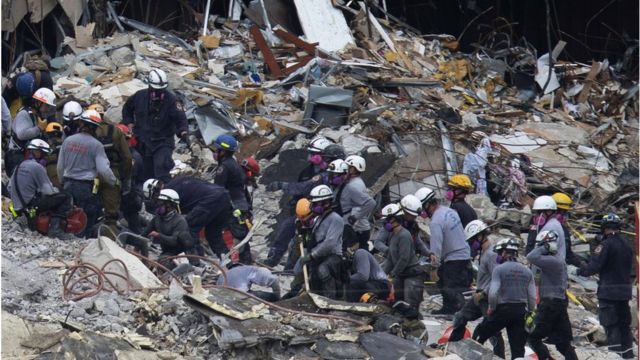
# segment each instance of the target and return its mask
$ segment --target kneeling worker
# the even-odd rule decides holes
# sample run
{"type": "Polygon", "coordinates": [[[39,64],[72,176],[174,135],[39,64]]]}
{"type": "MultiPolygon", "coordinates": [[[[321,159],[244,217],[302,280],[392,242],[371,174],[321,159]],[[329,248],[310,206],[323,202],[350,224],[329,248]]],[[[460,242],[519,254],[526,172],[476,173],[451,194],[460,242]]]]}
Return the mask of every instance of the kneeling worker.
{"type": "Polygon", "coordinates": [[[369,302],[371,297],[375,295],[375,298],[383,300],[387,299],[389,292],[389,285],[386,273],[382,269],[380,265],[372,254],[367,250],[358,248],[359,244],[358,239],[353,239],[354,244],[346,249],[347,264],[351,271],[349,282],[347,287],[346,300],[352,302],[369,302]]]}
{"type": "MultiPolygon", "coordinates": [[[[261,267],[249,265],[244,265],[240,263],[229,264],[230,269],[226,272],[227,282],[226,286],[234,288],[271,302],[280,300],[280,284],[277,276],[271,273],[268,269],[261,267]],[[268,292],[251,289],[252,285],[255,285],[272,288],[272,293],[268,292]]],[[[224,277],[220,276],[217,281],[217,285],[224,285],[224,277]]]]}

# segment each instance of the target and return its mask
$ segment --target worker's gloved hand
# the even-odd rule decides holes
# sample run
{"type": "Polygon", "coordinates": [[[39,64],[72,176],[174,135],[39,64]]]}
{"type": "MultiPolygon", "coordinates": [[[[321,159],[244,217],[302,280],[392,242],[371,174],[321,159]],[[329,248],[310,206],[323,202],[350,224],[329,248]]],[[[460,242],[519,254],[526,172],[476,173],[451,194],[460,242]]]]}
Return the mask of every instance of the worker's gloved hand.
{"type": "Polygon", "coordinates": [[[389,283],[392,284],[394,283],[394,277],[389,275],[387,280],[388,280],[389,283]]]}
{"type": "Polygon", "coordinates": [[[44,133],[46,130],[48,123],[47,119],[39,118],[38,116],[37,123],[37,127],[44,133]]]}
{"type": "Polygon", "coordinates": [[[472,296],[475,304],[478,305],[483,298],[484,300],[485,294],[483,291],[477,291],[479,292],[475,292],[472,296]]]}
{"type": "Polygon", "coordinates": [[[131,191],[131,179],[129,178],[130,179],[126,179],[122,182],[121,189],[121,194],[124,195],[128,195],[131,191]]]}
{"type": "Polygon", "coordinates": [[[186,131],[184,131],[180,134],[180,138],[182,142],[184,142],[188,149],[189,148],[191,147],[191,143],[189,139],[188,134],[186,131]]]}
{"type": "Polygon", "coordinates": [[[114,187],[121,187],[122,183],[120,180],[121,179],[116,179],[115,184],[114,182],[114,187]]]}
{"type": "Polygon", "coordinates": [[[155,238],[159,236],[159,233],[156,231],[151,231],[148,235],[148,237],[153,238],[155,238]]]}
{"type": "Polygon", "coordinates": [[[350,225],[354,225],[355,224],[357,220],[355,216],[351,215],[349,215],[347,219],[347,220],[350,225]]]}
{"type": "Polygon", "coordinates": [[[270,192],[274,192],[282,189],[282,182],[276,181],[274,181],[267,185],[266,190],[270,192]]]}
{"type": "Polygon", "coordinates": [[[312,254],[306,254],[306,255],[301,257],[300,260],[301,264],[303,265],[308,263],[312,261],[313,259],[311,255],[312,254]]]}

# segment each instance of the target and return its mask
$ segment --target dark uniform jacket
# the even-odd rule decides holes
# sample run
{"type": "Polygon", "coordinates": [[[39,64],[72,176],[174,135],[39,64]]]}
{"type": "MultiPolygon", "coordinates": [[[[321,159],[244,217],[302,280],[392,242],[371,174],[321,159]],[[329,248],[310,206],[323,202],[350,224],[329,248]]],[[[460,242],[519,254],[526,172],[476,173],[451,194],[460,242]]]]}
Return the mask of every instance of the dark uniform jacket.
{"type": "Polygon", "coordinates": [[[214,181],[215,184],[223,187],[228,191],[235,208],[245,211],[249,210],[249,204],[245,192],[246,175],[243,169],[233,157],[226,157],[219,163],[215,172],[214,181]]]}
{"type": "Polygon", "coordinates": [[[478,218],[476,213],[474,209],[467,203],[463,200],[457,199],[452,201],[450,207],[457,212],[460,218],[463,228],[470,222],[478,218]]]}
{"type": "Polygon", "coordinates": [[[195,242],[191,236],[187,222],[183,216],[176,211],[172,211],[168,214],[163,216],[155,216],[147,226],[143,233],[146,237],[151,231],[155,231],[159,233],[157,240],[160,244],[164,255],[176,255],[182,252],[186,252],[193,248],[195,242]]]}
{"type": "Polygon", "coordinates": [[[582,267],[578,270],[577,274],[581,276],[589,276],[599,273],[599,279],[597,295],[599,299],[616,301],[625,300],[630,300],[632,296],[632,287],[631,276],[634,251],[625,239],[616,233],[605,238],[600,245],[597,246],[592,257],[587,265],[582,267]]]}
{"type": "Polygon", "coordinates": [[[130,151],[128,142],[125,136],[120,130],[116,129],[114,125],[110,124],[103,124],[96,131],[96,137],[104,146],[105,152],[110,162],[111,168],[116,176],[122,180],[131,178],[133,164],[131,151],[130,151]]]}

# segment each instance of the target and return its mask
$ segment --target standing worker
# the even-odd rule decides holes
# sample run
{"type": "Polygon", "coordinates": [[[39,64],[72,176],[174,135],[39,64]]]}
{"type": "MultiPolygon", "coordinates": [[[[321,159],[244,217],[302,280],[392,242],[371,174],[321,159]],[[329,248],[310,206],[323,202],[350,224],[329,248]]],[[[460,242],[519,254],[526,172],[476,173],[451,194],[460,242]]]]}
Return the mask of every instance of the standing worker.
{"type": "Polygon", "coordinates": [[[63,128],[65,136],[70,136],[76,134],[78,130],[80,122],[80,116],[82,115],[83,109],[79,102],[73,101],[69,101],[64,104],[63,109],[63,128]]]}
{"type": "Polygon", "coordinates": [[[527,239],[526,252],[530,253],[534,248],[538,234],[543,231],[553,231],[559,236],[558,241],[557,253],[555,255],[564,261],[566,258],[566,244],[564,232],[562,225],[557,218],[558,210],[555,200],[550,196],[543,195],[536,198],[532,207],[534,215],[527,239]]]}
{"type": "MultiPolygon", "coordinates": [[[[100,178],[100,193],[102,202],[104,207],[105,225],[111,227],[117,234],[117,222],[119,217],[122,194],[128,194],[131,190],[131,178],[133,162],[132,157],[126,137],[116,126],[103,121],[96,131],[96,137],[103,145],[113,173],[119,181],[119,186],[114,186],[109,184],[100,178]]],[[[102,106],[98,104],[88,106],[100,114],[102,106]]]]}
{"type": "Polygon", "coordinates": [[[466,237],[458,214],[453,209],[439,205],[432,188],[423,187],[418,190],[415,195],[423,203],[423,209],[431,220],[429,224],[430,232],[431,265],[438,268],[439,284],[442,292],[443,300],[443,307],[432,314],[452,314],[461,309],[464,303],[463,292],[469,289],[472,278],[472,268],[469,244],[465,241],[466,237]]]}
{"type": "Polygon", "coordinates": [[[467,226],[472,221],[477,219],[477,215],[475,211],[465,200],[466,195],[474,188],[469,177],[463,174],[456,174],[450,178],[447,184],[449,188],[445,195],[445,199],[451,202],[449,207],[457,212],[462,223],[463,228],[467,226]]]}
{"type": "MultiPolygon", "coordinates": [[[[252,222],[249,203],[246,194],[245,186],[246,178],[245,172],[234,157],[234,153],[238,148],[238,142],[232,135],[224,134],[217,137],[214,143],[215,151],[214,158],[217,162],[217,166],[214,170],[214,184],[224,187],[228,192],[234,208],[233,216],[230,220],[229,227],[235,239],[242,240],[248,234],[251,220],[252,222]]],[[[253,262],[251,254],[249,241],[239,250],[240,262],[246,264],[250,264],[253,262]]]]}
{"type": "Polygon", "coordinates": [[[622,224],[621,218],[611,212],[603,217],[601,223],[601,230],[603,234],[603,241],[596,247],[589,263],[578,270],[577,274],[581,276],[588,276],[599,274],[598,289],[597,293],[599,308],[599,321],[605,330],[610,351],[618,353],[622,358],[629,359],[635,358],[633,351],[633,337],[630,329],[631,317],[629,302],[632,297],[632,280],[631,275],[634,252],[628,241],[622,237],[619,232],[622,224]]]}
{"type": "Polygon", "coordinates": [[[571,234],[570,229],[568,224],[569,214],[572,204],[571,198],[566,193],[557,192],[552,195],[552,197],[556,203],[557,207],[557,211],[556,218],[560,223],[562,227],[565,239],[566,257],[566,263],[580,268],[584,262],[581,258],[574,253],[572,249],[571,234]]]}
{"type": "Polygon", "coordinates": [[[492,273],[489,287],[487,316],[476,329],[472,338],[482,344],[491,337],[500,336],[500,331],[506,327],[511,353],[511,359],[524,358],[526,341],[525,318],[526,314],[535,310],[535,303],[536,295],[535,284],[531,270],[517,262],[519,243],[514,239],[503,239],[496,244],[494,250],[497,254],[497,260],[499,264],[492,273]]]}
{"type": "Polygon", "coordinates": [[[527,255],[527,261],[541,269],[539,289],[540,300],[533,330],[529,335],[529,344],[540,360],[552,359],[547,347],[543,342],[544,338],[549,343],[555,344],[556,348],[566,359],[577,360],[578,358],[572,345],[572,329],[567,310],[568,300],[566,296],[567,284],[567,268],[563,257],[559,257],[556,253],[560,243],[559,234],[555,231],[544,231],[539,232],[536,241],[537,247],[527,255]]]}
{"type": "Polygon", "coordinates": [[[62,183],[65,192],[72,196],[74,203],[85,211],[87,218],[87,225],[84,231],[77,236],[91,237],[93,228],[101,208],[99,199],[97,195],[99,189],[95,185],[97,176],[105,182],[113,186],[119,186],[119,181],[112,171],[103,146],[95,137],[97,129],[102,123],[100,115],[94,110],[87,110],[81,115],[79,133],[65,139],[60,150],[57,167],[58,176],[62,183]]]}
{"type": "Polygon", "coordinates": [[[133,132],[138,140],[137,147],[144,159],[144,165],[145,179],[154,178],[159,179],[166,183],[170,180],[170,171],[174,165],[172,158],[173,149],[175,149],[174,134],[187,143],[188,130],[186,118],[183,110],[177,103],[175,95],[167,90],[168,82],[166,73],[159,69],[152,69],[147,78],[150,88],[140,90],[127,99],[122,111],[122,123],[133,127],[133,132]]]}
{"type": "Polygon", "coordinates": [[[45,138],[50,147],[50,151],[46,157],[46,170],[49,177],[54,186],[59,189],[62,188],[60,180],[57,173],[57,164],[59,152],[63,141],[64,134],[62,125],[56,122],[52,122],[47,125],[45,138]]]}
{"type": "Polygon", "coordinates": [[[369,251],[369,246],[368,241],[370,236],[371,226],[369,219],[375,207],[376,203],[368,192],[365,184],[361,177],[366,168],[366,163],[364,158],[356,155],[350,155],[345,160],[348,166],[348,173],[347,180],[340,192],[339,200],[342,213],[344,219],[352,228],[360,245],[360,248],[369,251]]]}

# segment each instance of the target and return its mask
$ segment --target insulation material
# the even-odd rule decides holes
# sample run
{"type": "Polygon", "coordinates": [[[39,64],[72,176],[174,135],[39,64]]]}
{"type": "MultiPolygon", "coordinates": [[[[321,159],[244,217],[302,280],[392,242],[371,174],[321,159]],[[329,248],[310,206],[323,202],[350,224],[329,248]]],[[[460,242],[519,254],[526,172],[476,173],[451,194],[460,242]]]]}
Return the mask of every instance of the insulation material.
{"type": "Polygon", "coordinates": [[[354,44],[354,40],[343,14],[340,10],[333,8],[330,0],[294,0],[298,16],[308,42],[315,43],[319,43],[319,47],[327,51],[334,52],[342,50],[349,44],[354,44]]]}

